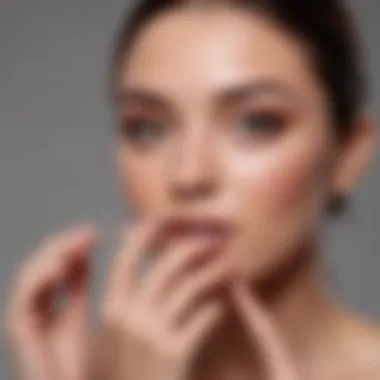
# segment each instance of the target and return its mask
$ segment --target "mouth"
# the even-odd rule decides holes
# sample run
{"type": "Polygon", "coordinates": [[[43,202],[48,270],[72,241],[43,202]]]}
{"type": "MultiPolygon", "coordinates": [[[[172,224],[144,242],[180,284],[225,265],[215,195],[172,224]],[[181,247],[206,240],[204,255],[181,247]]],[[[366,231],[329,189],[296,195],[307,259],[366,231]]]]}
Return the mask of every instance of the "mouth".
{"type": "Polygon", "coordinates": [[[199,217],[181,217],[170,220],[167,226],[167,232],[170,238],[179,239],[179,238],[194,239],[208,239],[212,241],[219,242],[223,241],[232,233],[232,225],[226,221],[221,219],[202,216],[199,217]]]}

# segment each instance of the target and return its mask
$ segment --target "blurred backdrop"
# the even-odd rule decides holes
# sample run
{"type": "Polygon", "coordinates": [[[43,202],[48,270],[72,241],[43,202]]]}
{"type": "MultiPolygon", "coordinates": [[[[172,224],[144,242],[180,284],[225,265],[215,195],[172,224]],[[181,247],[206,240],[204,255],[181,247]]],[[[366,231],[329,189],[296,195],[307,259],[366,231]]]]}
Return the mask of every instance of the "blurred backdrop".
{"type": "MultiPolygon", "coordinates": [[[[78,221],[95,220],[101,226],[112,230],[128,212],[118,193],[114,174],[112,144],[113,124],[107,97],[107,82],[112,38],[122,14],[132,2],[127,0],[0,0],[0,299],[2,311],[10,280],[18,264],[36,245],[42,237],[78,221]]],[[[354,195],[352,210],[344,219],[332,225],[325,250],[325,274],[332,292],[356,309],[372,317],[380,318],[380,179],[380,159],[377,153],[374,161],[354,195]]],[[[355,12],[363,42],[372,91],[371,110],[376,120],[380,120],[380,22],[380,2],[376,0],[353,0],[351,4],[355,12]]],[[[93,295],[98,296],[109,260],[114,252],[114,243],[109,240],[102,242],[95,253],[93,295]]],[[[0,362],[0,379],[10,379],[8,359],[1,339],[0,362]]],[[[100,297],[93,297],[92,309],[96,311],[96,302],[100,297]]]]}

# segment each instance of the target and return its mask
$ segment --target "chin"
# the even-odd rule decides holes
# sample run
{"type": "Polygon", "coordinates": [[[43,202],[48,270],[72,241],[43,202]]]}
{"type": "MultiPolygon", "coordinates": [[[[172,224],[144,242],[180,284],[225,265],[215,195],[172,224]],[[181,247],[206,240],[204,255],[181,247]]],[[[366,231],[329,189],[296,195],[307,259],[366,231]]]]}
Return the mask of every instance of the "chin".
{"type": "Polygon", "coordinates": [[[305,249],[305,240],[298,239],[282,241],[284,240],[268,240],[254,243],[250,245],[250,248],[240,252],[239,259],[237,265],[239,274],[255,287],[269,287],[277,286],[282,287],[292,279],[292,277],[302,269],[308,261],[310,250],[305,249]]]}

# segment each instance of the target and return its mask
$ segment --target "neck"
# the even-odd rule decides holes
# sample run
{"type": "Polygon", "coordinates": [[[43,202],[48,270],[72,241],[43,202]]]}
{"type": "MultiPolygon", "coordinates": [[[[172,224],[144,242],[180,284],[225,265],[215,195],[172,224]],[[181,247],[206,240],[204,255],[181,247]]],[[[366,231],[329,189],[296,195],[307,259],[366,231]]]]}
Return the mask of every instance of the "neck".
{"type": "MultiPolygon", "coordinates": [[[[259,296],[286,344],[286,347],[295,361],[296,367],[303,371],[311,366],[318,348],[323,351],[324,344],[328,339],[328,327],[331,323],[332,308],[323,293],[318,277],[320,264],[316,261],[317,256],[314,249],[309,249],[296,256],[292,263],[287,268],[283,267],[274,273],[270,280],[266,280],[255,286],[255,294],[259,296]]],[[[255,355],[252,342],[248,342],[239,318],[232,311],[218,329],[198,360],[195,379],[251,379],[253,374],[258,377],[260,359],[259,354],[255,355]]]]}

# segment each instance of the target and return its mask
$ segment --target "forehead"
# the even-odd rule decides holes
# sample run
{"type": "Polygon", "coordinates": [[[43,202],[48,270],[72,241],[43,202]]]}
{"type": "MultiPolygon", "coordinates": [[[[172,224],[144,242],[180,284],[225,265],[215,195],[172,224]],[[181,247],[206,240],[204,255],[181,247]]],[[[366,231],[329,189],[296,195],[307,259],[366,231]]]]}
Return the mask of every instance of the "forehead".
{"type": "Polygon", "coordinates": [[[134,44],[126,62],[122,65],[121,80],[122,86],[141,87],[163,92],[169,95],[178,96],[186,90],[190,93],[206,93],[238,82],[266,78],[274,79],[301,91],[315,92],[319,90],[307,48],[302,42],[268,18],[261,15],[241,10],[225,8],[213,9],[187,9],[171,11],[154,19],[142,30],[134,44]]]}

